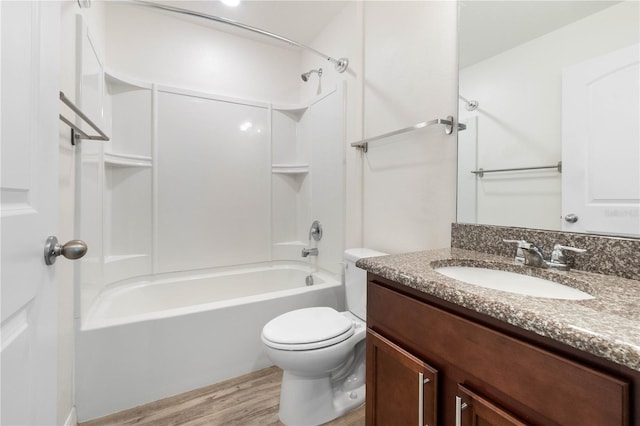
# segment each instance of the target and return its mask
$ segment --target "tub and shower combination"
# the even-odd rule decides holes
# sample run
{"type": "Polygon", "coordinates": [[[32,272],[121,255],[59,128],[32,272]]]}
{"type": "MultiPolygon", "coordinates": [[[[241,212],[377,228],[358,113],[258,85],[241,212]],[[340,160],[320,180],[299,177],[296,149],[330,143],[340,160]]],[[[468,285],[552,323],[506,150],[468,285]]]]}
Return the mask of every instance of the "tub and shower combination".
{"type": "MultiPolygon", "coordinates": [[[[327,132],[339,133],[341,124],[331,112],[340,107],[343,93],[335,90],[307,108],[312,112],[307,120],[297,117],[305,111],[278,111],[266,105],[239,104],[215,96],[155,86],[141,88],[112,77],[108,84],[118,85],[111,103],[126,118],[139,114],[155,100],[157,136],[153,150],[160,160],[149,160],[104,153],[105,186],[87,190],[86,224],[102,223],[102,228],[88,228],[84,235],[99,242],[103,237],[102,250],[93,250],[81,264],[76,346],[76,405],[79,421],[86,421],[272,366],[259,339],[263,325],[276,316],[291,310],[315,306],[328,306],[341,310],[345,302],[340,270],[343,247],[342,205],[324,202],[322,196],[337,200],[343,187],[341,174],[334,173],[344,155],[342,139],[333,137],[335,153],[328,151],[327,132]],[[293,142],[313,146],[322,142],[327,155],[302,166],[276,158],[268,150],[288,152],[293,142]],[[306,125],[308,140],[269,139],[262,131],[248,136],[234,125],[249,113],[255,114],[253,124],[295,137],[297,127],[306,125]],[[212,151],[208,139],[198,140],[199,135],[208,135],[225,125],[228,130],[226,144],[212,151]],[[306,241],[312,219],[318,218],[330,228],[320,242],[306,241]],[[91,203],[102,190],[105,216],[92,218],[96,210],[91,203]],[[306,247],[318,248],[319,255],[302,259],[301,250],[306,247]],[[186,137],[181,125],[188,120],[192,133],[186,137]],[[218,118],[217,122],[197,120],[199,116],[218,118]],[[183,149],[179,142],[190,140],[190,150],[183,149]],[[313,275],[314,285],[306,286],[307,276],[313,275]],[[234,182],[233,191],[228,190],[228,182],[234,182]]],[[[98,182],[95,165],[88,160],[82,174],[89,183],[98,182]]]]}
{"type": "MultiPolygon", "coordinates": [[[[276,160],[265,147],[290,142],[282,138],[271,141],[260,133],[248,138],[243,134],[217,150],[212,158],[206,140],[197,146],[192,140],[225,124],[223,119],[210,129],[196,129],[190,137],[193,152],[184,152],[179,143],[185,133],[166,130],[177,121],[191,119],[191,128],[210,125],[210,121],[195,122],[193,110],[215,116],[236,114],[227,120],[229,127],[249,110],[266,127],[271,119],[273,133],[287,127],[287,134],[296,135],[295,126],[321,130],[309,132],[309,145],[326,141],[328,129],[339,134],[340,124],[330,112],[341,106],[342,92],[334,91],[308,107],[313,113],[308,121],[291,120],[289,111],[280,112],[268,107],[233,103],[211,96],[153,86],[150,90],[135,88],[117,91],[112,104],[130,114],[140,111],[135,101],[157,98],[157,150],[160,160],[151,167],[123,164],[119,156],[104,154],[107,181],[103,190],[109,215],[103,218],[102,233],[89,228],[88,233],[105,239],[103,251],[94,251],[96,257],[83,260],[78,296],[81,301],[76,343],[76,404],[79,421],[86,421],[248,373],[271,365],[260,340],[262,327],[274,317],[291,310],[315,306],[328,306],[342,311],[344,300],[342,281],[343,224],[341,204],[323,202],[323,196],[335,200],[343,188],[342,175],[334,173],[344,155],[341,139],[336,138],[335,154],[322,147],[329,155],[303,166],[276,160]],[[319,243],[306,241],[311,217],[320,219],[331,228],[319,243]],[[227,184],[216,186],[201,179],[217,170],[212,182],[235,182],[234,191],[227,191],[227,184]],[[240,163],[235,167],[226,167],[229,160],[217,158],[227,151],[240,163]],[[318,248],[319,254],[303,260],[301,250],[306,247],[318,248]],[[250,155],[237,155],[244,142],[250,155]],[[313,285],[306,286],[307,276],[313,275],[313,285]],[[326,124],[327,116],[334,121],[333,127],[326,124]],[[119,104],[118,96],[130,95],[119,104]],[[260,137],[260,150],[254,147],[260,137]],[[211,161],[198,161],[208,155],[211,161]]],[[[88,161],[87,174],[95,172],[88,161]]],[[[96,210],[88,206],[85,217],[96,210]]],[[[90,175],[89,182],[100,182],[90,175]]]]}
{"type": "MultiPolygon", "coordinates": [[[[324,89],[302,104],[288,104],[290,89],[301,82],[299,74],[247,99],[227,96],[227,89],[176,87],[160,84],[140,48],[128,60],[137,62],[140,75],[130,76],[103,67],[88,31],[78,32],[81,77],[80,104],[89,111],[104,112],[104,122],[111,139],[108,143],[84,142],[76,167],[80,230],[78,237],[86,241],[91,249],[81,261],[76,288],[76,404],[78,420],[83,422],[271,366],[260,337],[263,326],[274,317],[291,310],[320,305],[343,310],[342,261],[345,237],[345,82],[324,89]],[[321,241],[312,241],[309,227],[316,218],[326,228],[321,241]],[[302,248],[317,249],[317,256],[301,257],[302,248]],[[314,285],[305,285],[310,274],[314,285]],[[254,100],[272,96],[273,100],[254,100]]],[[[139,31],[141,19],[158,40],[177,33],[186,50],[202,39],[201,28],[126,2],[107,3],[115,34],[139,31]]],[[[223,33],[225,50],[232,60],[246,45],[260,53],[273,49],[252,39],[230,39],[223,33]]],[[[282,71],[282,63],[268,63],[275,55],[247,53],[247,59],[275,71],[261,72],[264,84],[273,84],[272,73],[282,71]]],[[[131,51],[128,41],[117,37],[112,50],[131,51]]],[[[298,65],[299,54],[278,51],[298,65]]],[[[225,76],[234,82],[242,77],[230,68],[225,76]]],[[[335,61],[343,72],[347,62],[335,61]]],[[[149,46],[149,56],[158,46],[149,46]]]]}
{"type": "Polygon", "coordinates": [[[313,273],[313,286],[307,286],[304,279],[310,274],[307,262],[276,262],[181,277],[176,273],[167,278],[129,280],[112,286],[101,293],[90,310],[85,323],[78,336],[78,384],[77,397],[82,417],[87,419],[99,417],[234,377],[272,365],[263,350],[260,335],[264,324],[279,314],[298,308],[314,306],[330,306],[341,310],[344,296],[341,282],[329,274],[321,272],[313,273]]]}

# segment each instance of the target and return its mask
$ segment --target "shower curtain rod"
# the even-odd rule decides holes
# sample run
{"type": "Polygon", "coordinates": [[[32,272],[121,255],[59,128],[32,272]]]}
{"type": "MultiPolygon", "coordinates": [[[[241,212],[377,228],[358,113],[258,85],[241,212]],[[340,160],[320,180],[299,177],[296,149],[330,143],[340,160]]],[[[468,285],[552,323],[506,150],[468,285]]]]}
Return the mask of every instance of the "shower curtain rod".
{"type": "Polygon", "coordinates": [[[305,49],[315,54],[324,58],[334,64],[336,71],[343,73],[347,68],[349,62],[347,58],[343,58],[335,59],[311,47],[271,32],[264,30],[222,17],[202,13],[176,7],[159,4],[141,0],[131,0],[135,4],[160,9],[173,12],[202,18],[229,25],[256,33],[276,39],[291,45],[305,49]]]}

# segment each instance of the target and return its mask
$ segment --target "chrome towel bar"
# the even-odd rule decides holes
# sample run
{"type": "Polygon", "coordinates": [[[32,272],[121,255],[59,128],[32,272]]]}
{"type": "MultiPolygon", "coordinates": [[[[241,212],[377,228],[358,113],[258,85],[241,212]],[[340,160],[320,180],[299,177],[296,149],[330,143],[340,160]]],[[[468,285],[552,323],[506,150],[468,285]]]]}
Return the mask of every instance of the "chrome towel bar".
{"type": "Polygon", "coordinates": [[[75,146],[75,141],[79,139],[83,139],[103,141],[109,141],[110,139],[106,134],[73,103],[68,99],[62,91],[59,92],[60,100],[66,105],[94,130],[99,134],[94,136],[89,135],[61,114],[59,114],[59,118],[72,129],[71,143],[75,146]]]}
{"type": "MultiPolygon", "coordinates": [[[[453,116],[449,116],[445,119],[435,119],[430,121],[419,123],[415,125],[383,134],[356,142],[351,143],[350,145],[358,149],[362,149],[365,154],[368,150],[368,144],[377,141],[394,136],[428,127],[433,125],[437,125],[441,124],[445,126],[445,134],[453,134],[453,125],[455,124],[453,116]]],[[[458,130],[462,130],[466,129],[466,125],[458,123],[458,130]]]]}
{"type": "Polygon", "coordinates": [[[561,161],[554,165],[550,166],[528,167],[515,168],[497,169],[485,170],[481,168],[477,170],[471,172],[481,178],[483,177],[485,173],[503,172],[520,171],[533,170],[552,169],[556,169],[560,173],[562,173],[562,163],[561,161]]]}

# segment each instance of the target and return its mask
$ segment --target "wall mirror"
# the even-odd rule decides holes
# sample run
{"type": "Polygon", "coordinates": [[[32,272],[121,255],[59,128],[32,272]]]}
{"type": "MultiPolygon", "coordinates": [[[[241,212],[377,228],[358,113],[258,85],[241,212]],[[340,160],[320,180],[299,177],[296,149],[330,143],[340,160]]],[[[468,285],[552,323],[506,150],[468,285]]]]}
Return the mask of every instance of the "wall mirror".
{"type": "Polygon", "coordinates": [[[640,131],[639,116],[640,72],[638,63],[640,34],[639,3],[635,1],[495,1],[461,0],[459,34],[460,45],[459,120],[467,126],[458,136],[458,222],[640,237],[640,131]]]}

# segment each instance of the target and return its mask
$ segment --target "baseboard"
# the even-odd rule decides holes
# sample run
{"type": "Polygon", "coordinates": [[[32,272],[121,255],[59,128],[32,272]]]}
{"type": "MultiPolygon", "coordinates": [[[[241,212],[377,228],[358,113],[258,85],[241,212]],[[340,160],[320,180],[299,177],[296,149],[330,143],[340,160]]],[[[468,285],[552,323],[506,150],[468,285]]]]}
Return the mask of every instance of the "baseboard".
{"type": "Polygon", "coordinates": [[[76,409],[74,405],[71,409],[69,414],[64,424],[64,426],[77,426],[78,422],[77,423],[77,418],[76,409]]]}

